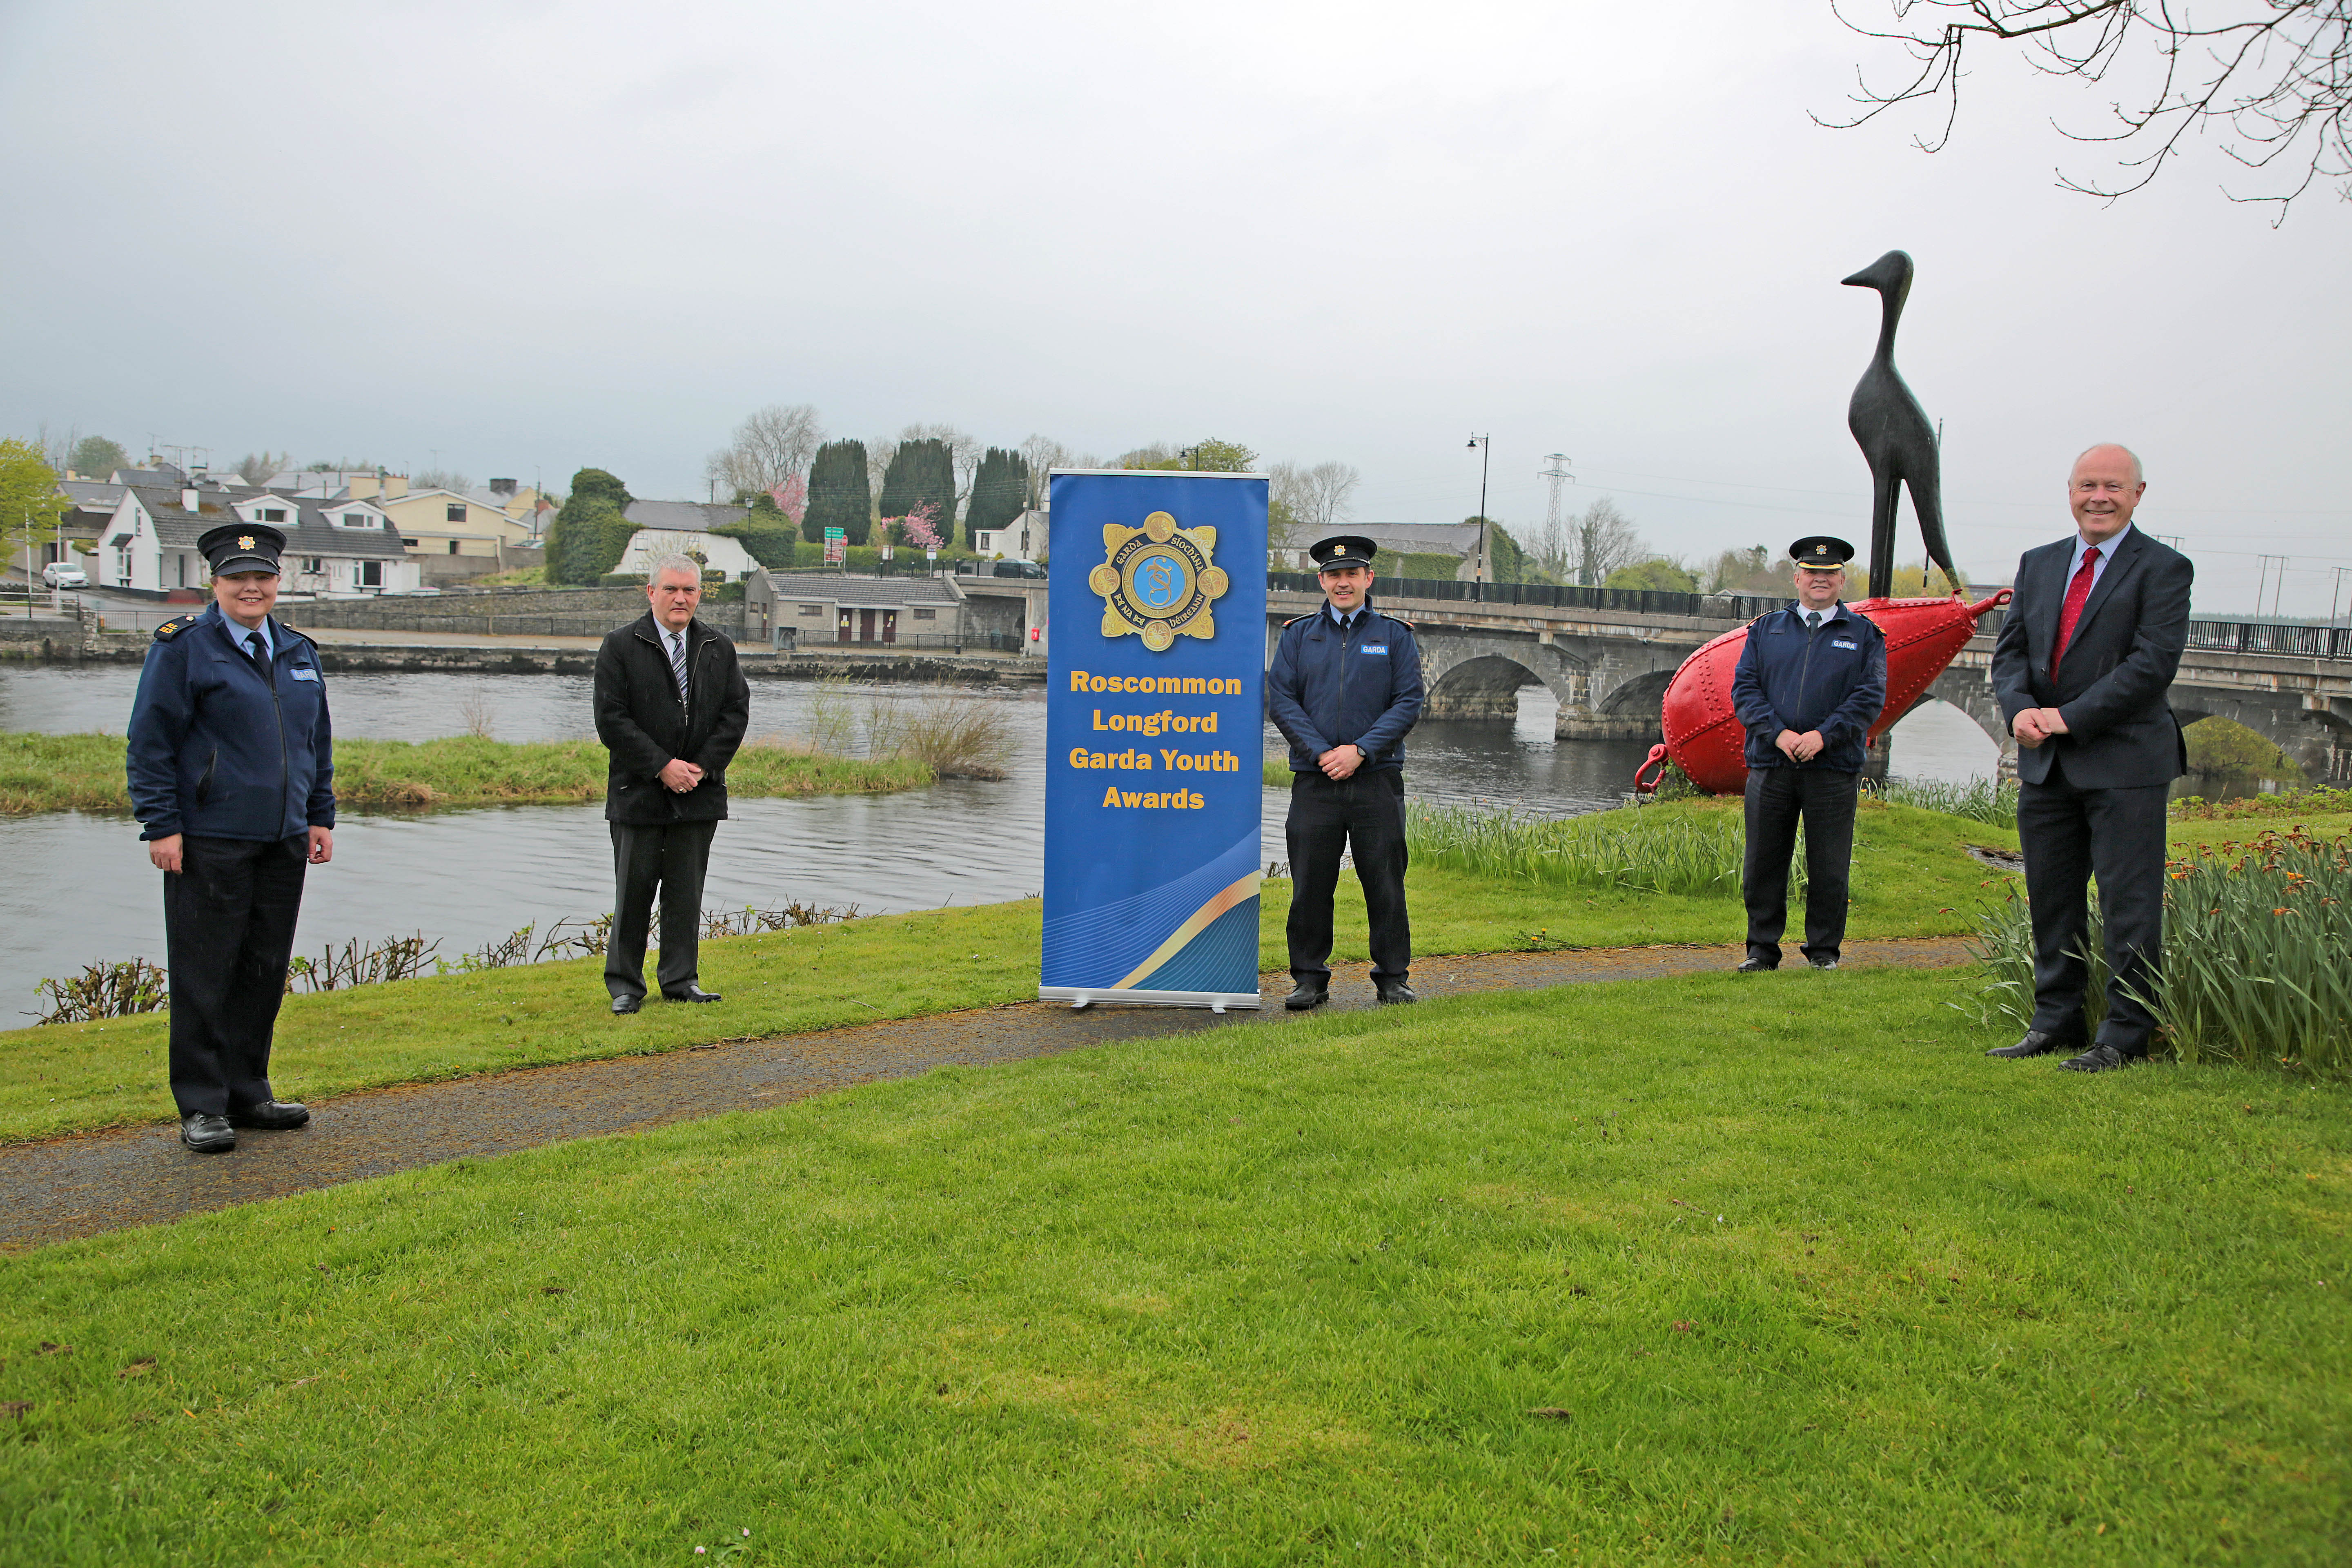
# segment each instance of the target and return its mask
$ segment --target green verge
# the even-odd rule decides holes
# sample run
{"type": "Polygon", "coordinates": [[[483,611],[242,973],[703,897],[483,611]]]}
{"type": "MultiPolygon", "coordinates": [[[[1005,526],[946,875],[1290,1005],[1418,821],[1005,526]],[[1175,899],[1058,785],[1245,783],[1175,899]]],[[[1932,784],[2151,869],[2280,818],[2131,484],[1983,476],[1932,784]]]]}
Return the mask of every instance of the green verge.
{"type": "Polygon", "coordinates": [[[2228,1069],[2153,1067],[2093,1079],[1983,1058],[1946,973],[1855,971],[1578,986],[1169,1037],[858,1088],[783,1108],[436,1167],[32,1252],[0,1273],[0,1396],[18,1403],[0,1484],[9,1560],[48,1563],[782,1563],[1357,1562],[2336,1563],[2352,1531],[2352,1364],[2340,1298],[2352,1280],[2352,1125],[2343,1088],[2228,1069]]]}
{"type": "MultiPolygon", "coordinates": [[[[601,799],[606,789],[607,752],[597,741],[506,742],[467,736],[417,742],[344,738],[335,743],[337,797],[347,807],[414,807],[579,803],[601,799]]],[[[68,810],[128,810],[122,736],[0,732],[0,816],[68,810]]],[[[780,746],[744,746],[727,773],[730,793],[740,797],[892,792],[924,787],[934,782],[930,768],[915,761],[877,761],[822,755],[780,746]]]]}
{"type": "MultiPolygon", "coordinates": [[[[630,1019],[609,1016],[598,958],[509,968],[288,998],[277,1030],[272,1079],[283,1094],[301,1097],[558,1062],[665,1051],[724,1038],[804,1032],[880,1017],[911,1016],[1034,998],[1041,915],[1034,900],[855,921],[704,942],[701,982],[728,998],[715,1008],[654,1006],[630,1019]]],[[[1743,927],[1738,895],[1668,897],[1626,890],[1507,885],[1422,866],[1408,874],[1416,953],[1425,956],[1538,948],[1734,942],[1743,927]]],[[[167,1017],[163,1014],[0,1032],[0,1143],[173,1116],[164,1073],[167,1017]]],[[[1865,804],[1858,818],[1853,936],[1894,937],[1967,933],[1976,929],[1972,910],[1998,876],[1965,856],[1967,843],[2015,847],[2014,833],[1906,807],[1865,804]]],[[[1286,970],[1289,881],[1265,882],[1261,900],[1261,970],[1286,970]]],[[[1370,957],[1365,910],[1351,879],[1344,877],[1335,919],[1335,958],[1358,963],[1370,957]]],[[[1662,822],[1738,805],[1703,801],[1644,806],[1642,820],[1662,822]]]]}

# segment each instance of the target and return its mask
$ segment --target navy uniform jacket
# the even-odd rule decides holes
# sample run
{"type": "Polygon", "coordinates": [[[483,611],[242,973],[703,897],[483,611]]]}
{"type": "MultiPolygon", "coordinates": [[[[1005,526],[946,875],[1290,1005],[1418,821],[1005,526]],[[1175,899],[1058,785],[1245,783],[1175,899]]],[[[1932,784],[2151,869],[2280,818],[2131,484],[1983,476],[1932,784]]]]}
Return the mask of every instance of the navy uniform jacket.
{"type": "Polygon", "coordinates": [[[1745,761],[1750,769],[1791,766],[1859,773],[1864,764],[1864,736],[1885,706],[1887,679],[1885,638],[1876,625],[1840,602],[1825,612],[1820,629],[1809,633],[1801,604],[1764,616],[1752,622],[1733,677],[1733,702],[1747,732],[1745,761]],[[1795,763],[1774,743],[1783,730],[1820,731],[1825,742],[1822,751],[1810,763],[1795,763]]]}
{"type": "Polygon", "coordinates": [[[1272,721],[1290,742],[1289,765],[1295,773],[1318,772],[1317,758],[1341,744],[1356,744],[1367,754],[1363,771],[1402,768],[1404,738],[1421,716],[1425,699],[1417,644],[1409,624],[1382,615],[1367,605],[1346,633],[1333,620],[1327,606],[1285,626],[1267,674],[1267,705],[1272,721]]]}
{"type": "Polygon", "coordinates": [[[214,605],[197,616],[174,619],[158,629],[145,660],[129,727],[126,770],[132,806],[149,841],[174,835],[249,840],[278,840],[335,823],[331,725],[315,644],[273,618],[268,628],[274,657],[265,673],[230,637],[244,634],[214,605]]]}

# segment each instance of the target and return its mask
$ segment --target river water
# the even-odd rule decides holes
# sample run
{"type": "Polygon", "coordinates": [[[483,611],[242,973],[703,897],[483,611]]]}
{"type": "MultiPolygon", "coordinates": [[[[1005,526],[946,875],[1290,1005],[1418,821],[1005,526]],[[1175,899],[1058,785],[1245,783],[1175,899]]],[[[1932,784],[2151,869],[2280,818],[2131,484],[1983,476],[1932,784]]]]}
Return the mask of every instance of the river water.
{"type": "MultiPolygon", "coordinates": [[[[715,845],[705,900],[711,908],[800,902],[884,912],[1019,899],[1041,888],[1044,693],[1032,689],[962,694],[1003,705],[1021,743],[1011,777],[1002,782],[946,780],[927,790],[887,796],[738,800],[715,845]]],[[[301,953],[348,940],[421,931],[452,957],[528,923],[597,914],[612,905],[610,846],[598,805],[341,814],[332,864],[310,871],[297,941],[301,953]]],[[[99,960],[163,957],[160,887],[130,817],[70,812],[0,819],[0,915],[10,938],[0,951],[0,1027],[30,1015],[36,982],[99,960]]],[[[1448,803],[1486,802],[1545,815],[1571,815],[1617,805],[1647,747],[1638,742],[1555,742],[1551,699],[1537,687],[1523,693],[1517,725],[1425,721],[1408,742],[1408,789],[1416,797],[1448,803]]],[[[335,676],[329,688],[338,734],[420,741],[465,731],[468,711],[484,712],[499,740],[593,738],[590,682],[584,676],[415,674],[335,676]]],[[[135,668],[17,668],[0,671],[0,731],[123,732],[136,686],[135,668]]],[[[1894,771],[1910,777],[1959,780],[1990,774],[1998,758],[1993,742],[1957,709],[1931,702],[1895,729],[1894,771]]],[[[809,681],[762,679],[752,682],[751,736],[806,737],[817,690],[809,681]]],[[[1281,861],[1284,792],[1266,791],[1264,858],[1281,861]]],[[[851,689],[852,710],[937,695],[921,688],[851,689]]],[[[1267,755],[1281,755],[1281,741],[1267,730],[1267,755]]]]}

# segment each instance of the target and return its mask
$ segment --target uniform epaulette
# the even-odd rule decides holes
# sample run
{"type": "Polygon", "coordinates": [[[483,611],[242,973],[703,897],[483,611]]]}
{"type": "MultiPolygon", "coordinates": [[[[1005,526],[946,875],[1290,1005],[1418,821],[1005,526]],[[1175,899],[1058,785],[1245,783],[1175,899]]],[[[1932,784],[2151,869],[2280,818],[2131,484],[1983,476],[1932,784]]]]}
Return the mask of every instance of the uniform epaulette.
{"type": "Polygon", "coordinates": [[[1290,618],[1284,623],[1285,629],[1302,621],[1312,619],[1321,612],[1318,611],[1290,618]]]}
{"type": "Polygon", "coordinates": [[[198,616],[185,616],[167,620],[156,628],[153,634],[153,640],[160,642],[168,641],[181,631],[196,623],[202,617],[198,616]]]}

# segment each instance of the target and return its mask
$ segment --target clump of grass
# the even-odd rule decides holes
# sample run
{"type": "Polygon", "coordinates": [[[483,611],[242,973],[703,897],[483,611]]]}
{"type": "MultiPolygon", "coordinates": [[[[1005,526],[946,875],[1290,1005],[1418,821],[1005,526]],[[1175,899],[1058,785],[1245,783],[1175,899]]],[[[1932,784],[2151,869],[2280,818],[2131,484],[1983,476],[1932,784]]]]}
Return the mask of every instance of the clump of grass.
{"type": "Polygon", "coordinates": [[[2192,795],[2171,802],[2168,814],[2177,820],[2255,820],[2294,816],[2304,817],[2352,813],[2352,789],[2320,786],[2309,789],[2211,801],[2192,795]]]}
{"type": "MultiPolygon", "coordinates": [[[[2339,1073],[2352,1068],[2352,836],[2326,839],[2298,830],[2263,833],[2248,843],[2201,847],[2168,865],[2161,980],[2149,1005],[2168,1042],[2183,1060],[2286,1065],[2339,1073]]],[[[1988,976],[1975,1001],[1983,1021],[2025,1026],[2033,1010],[2032,945],[2029,906],[2013,889],[1982,914],[1977,951],[1988,976]]],[[[2093,1034],[2105,1012],[2107,977],[2101,916],[2094,901],[2087,943],[2091,972],[2083,1022],[2093,1034]]]]}
{"type": "Polygon", "coordinates": [[[80,976],[40,981],[35,990],[49,999],[36,1021],[37,1025],[88,1022],[166,1009],[170,1001],[165,971],[142,958],[118,963],[96,963],[87,965],[80,976]]]}
{"type": "Polygon", "coordinates": [[[1265,757],[1262,761],[1262,782],[1265,787],[1287,790],[1292,787],[1295,775],[1288,763],[1286,755],[1265,757]]]}
{"type": "MultiPolygon", "coordinates": [[[[1418,861],[1484,877],[1542,885],[1598,887],[1673,894],[1736,893],[1740,882],[1745,837],[1740,822],[1729,814],[1678,815],[1627,810],[1562,819],[1534,818],[1513,811],[1409,802],[1407,811],[1408,848],[1418,861]]],[[[1792,889],[1805,886],[1802,837],[1792,859],[1792,889]]]]}
{"type": "Polygon", "coordinates": [[[1009,710],[1002,700],[950,695],[929,698],[896,714],[898,723],[889,755],[898,761],[918,763],[937,776],[999,780],[1005,778],[1017,744],[1009,710]]]}
{"type": "MultiPolygon", "coordinates": [[[[410,808],[461,805],[581,803],[603,798],[609,763],[604,748],[593,740],[508,743],[472,734],[418,742],[347,738],[335,742],[337,799],[345,806],[410,808]]],[[[123,737],[94,733],[68,735],[0,732],[0,816],[66,810],[127,811],[123,737]]],[[[935,775],[925,761],[914,756],[851,757],[784,745],[743,746],[727,771],[730,793],[741,797],[892,792],[927,786],[935,775]]]]}
{"type": "Polygon", "coordinates": [[[1864,785],[1865,790],[1892,804],[1906,805],[1994,826],[2015,827],[2018,815],[2018,784],[1982,777],[1964,783],[1895,778],[1864,785]]]}

